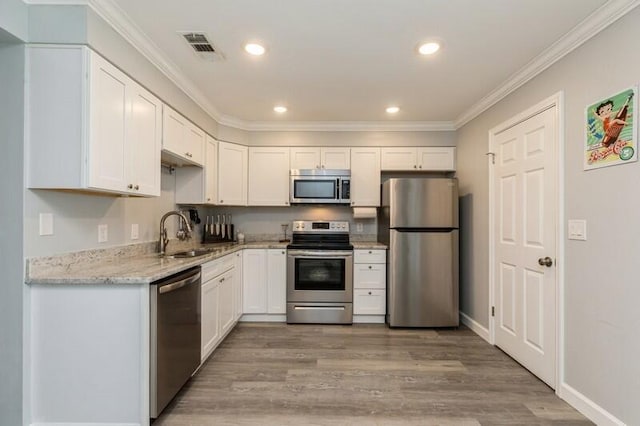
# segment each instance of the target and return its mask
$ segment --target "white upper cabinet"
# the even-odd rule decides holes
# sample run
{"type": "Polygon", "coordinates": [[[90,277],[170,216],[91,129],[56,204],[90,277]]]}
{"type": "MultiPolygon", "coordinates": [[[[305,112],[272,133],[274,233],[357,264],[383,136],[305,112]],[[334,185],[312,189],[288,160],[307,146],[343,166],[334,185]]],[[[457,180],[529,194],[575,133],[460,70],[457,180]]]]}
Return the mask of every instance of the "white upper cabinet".
{"type": "Polygon", "coordinates": [[[215,204],[217,198],[218,184],[217,180],[218,162],[218,141],[206,134],[205,151],[205,161],[204,168],[196,166],[190,166],[180,167],[175,170],[176,176],[176,204],[215,204]]]}
{"type": "Polygon", "coordinates": [[[350,148],[330,147],[332,148],[321,148],[321,168],[332,169],[350,169],[350,148]]]}
{"type": "Polygon", "coordinates": [[[319,147],[290,147],[290,168],[293,169],[350,169],[350,148],[330,147],[321,148],[319,147]]]}
{"type": "Polygon", "coordinates": [[[224,205],[247,205],[247,191],[248,147],[225,142],[219,142],[218,156],[218,199],[217,204],[224,205]]]}
{"type": "Polygon", "coordinates": [[[30,46],[28,50],[28,112],[29,138],[27,142],[27,184],[29,188],[75,189],[131,195],[160,196],[160,160],[162,117],[162,102],[96,53],[84,46],[30,46]]]}
{"type": "Polygon", "coordinates": [[[249,147],[248,195],[248,205],[253,206],[289,206],[289,165],[290,161],[289,157],[290,153],[289,148],[284,147],[249,147]]]}
{"type": "Polygon", "coordinates": [[[195,165],[202,166],[204,163],[205,133],[183,116],[168,106],[164,104],[163,113],[163,131],[162,144],[163,156],[167,161],[180,166],[185,165],[195,165]]]}
{"type": "Polygon", "coordinates": [[[388,148],[382,148],[382,171],[455,171],[455,147],[390,147],[388,148]]]}
{"type": "Polygon", "coordinates": [[[380,206],[381,162],[381,152],[380,148],[351,148],[351,205],[356,207],[373,206],[380,206]]]}

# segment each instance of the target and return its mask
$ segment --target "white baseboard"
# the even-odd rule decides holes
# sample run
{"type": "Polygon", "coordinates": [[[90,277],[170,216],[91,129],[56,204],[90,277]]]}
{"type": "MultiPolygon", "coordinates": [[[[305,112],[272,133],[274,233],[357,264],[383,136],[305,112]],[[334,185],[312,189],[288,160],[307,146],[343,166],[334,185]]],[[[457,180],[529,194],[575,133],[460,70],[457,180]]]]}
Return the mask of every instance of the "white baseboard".
{"type": "Polygon", "coordinates": [[[490,334],[488,329],[464,313],[460,312],[460,322],[469,328],[486,341],[490,343],[490,334]]]}
{"type": "Polygon", "coordinates": [[[606,410],[566,383],[561,383],[558,395],[560,398],[564,400],[589,419],[600,426],[625,426],[625,423],[618,419],[606,410]]]}
{"type": "Polygon", "coordinates": [[[79,423],[75,422],[71,423],[67,422],[62,423],[58,422],[38,422],[36,423],[30,423],[30,426],[141,426],[141,423],[85,423],[87,422],[79,423]]]}
{"type": "Polygon", "coordinates": [[[243,314],[239,321],[240,322],[286,322],[286,314],[243,314]]]}
{"type": "Polygon", "coordinates": [[[353,322],[354,324],[361,323],[371,323],[384,324],[385,322],[385,316],[383,315],[353,315],[353,322]]]}

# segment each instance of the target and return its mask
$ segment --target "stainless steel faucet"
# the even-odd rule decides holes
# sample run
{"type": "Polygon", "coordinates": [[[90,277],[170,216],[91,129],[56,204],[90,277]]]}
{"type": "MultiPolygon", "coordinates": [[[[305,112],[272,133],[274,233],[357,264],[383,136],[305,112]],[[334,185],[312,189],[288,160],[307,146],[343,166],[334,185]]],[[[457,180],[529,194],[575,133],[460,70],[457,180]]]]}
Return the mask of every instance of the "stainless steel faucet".
{"type": "Polygon", "coordinates": [[[167,231],[165,227],[165,222],[168,217],[172,215],[179,216],[184,223],[186,229],[184,230],[181,228],[177,235],[178,239],[183,240],[191,238],[191,234],[192,230],[188,220],[183,214],[177,211],[170,211],[163,215],[160,221],[159,253],[160,255],[164,255],[169,241],[167,234],[167,231]]]}

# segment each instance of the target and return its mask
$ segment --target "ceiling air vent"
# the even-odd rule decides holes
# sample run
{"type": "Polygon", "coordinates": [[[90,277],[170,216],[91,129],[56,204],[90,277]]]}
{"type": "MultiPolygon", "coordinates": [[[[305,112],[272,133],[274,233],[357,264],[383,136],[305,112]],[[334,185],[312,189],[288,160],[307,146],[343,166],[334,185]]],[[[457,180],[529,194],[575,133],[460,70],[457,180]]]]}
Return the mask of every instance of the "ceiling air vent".
{"type": "Polygon", "coordinates": [[[223,55],[215,49],[213,45],[209,41],[206,35],[200,32],[180,32],[179,34],[183,37],[196,54],[196,55],[202,59],[210,61],[219,61],[224,59],[223,55]]]}

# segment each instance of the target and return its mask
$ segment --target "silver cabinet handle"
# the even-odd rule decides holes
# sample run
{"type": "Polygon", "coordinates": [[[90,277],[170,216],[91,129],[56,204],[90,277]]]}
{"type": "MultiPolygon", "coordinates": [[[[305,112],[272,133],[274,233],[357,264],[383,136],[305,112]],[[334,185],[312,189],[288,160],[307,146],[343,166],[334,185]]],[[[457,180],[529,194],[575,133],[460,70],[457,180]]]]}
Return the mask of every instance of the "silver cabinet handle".
{"type": "Polygon", "coordinates": [[[134,188],[135,190],[139,190],[139,185],[135,185],[134,188]]]}
{"type": "Polygon", "coordinates": [[[370,295],[372,295],[372,292],[370,291],[367,293],[370,295]]]}
{"type": "Polygon", "coordinates": [[[368,269],[372,269],[372,266],[370,265],[369,264],[368,269]]]}
{"type": "Polygon", "coordinates": [[[413,166],[415,170],[417,167],[416,165],[413,166]]]}
{"type": "Polygon", "coordinates": [[[126,187],[129,189],[133,189],[133,185],[131,184],[130,184],[126,187]]]}

